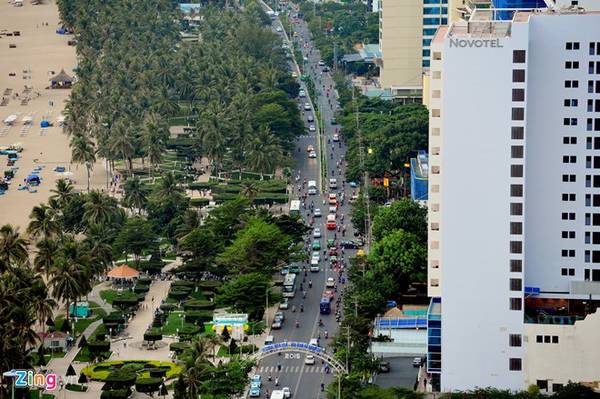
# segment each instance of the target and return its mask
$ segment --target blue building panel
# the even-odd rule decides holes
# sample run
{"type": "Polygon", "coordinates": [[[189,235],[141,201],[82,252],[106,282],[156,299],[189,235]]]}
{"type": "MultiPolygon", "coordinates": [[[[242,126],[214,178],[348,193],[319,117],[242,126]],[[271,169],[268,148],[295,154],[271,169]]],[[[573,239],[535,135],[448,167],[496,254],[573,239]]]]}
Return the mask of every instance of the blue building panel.
{"type": "Polygon", "coordinates": [[[428,160],[428,154],[422,150],[418,152],[417,157],[410,160],[410,167],[411,198],[416,201],[426,201],[428,198],[428,173],[429,169],[428,160]]]}
{"type": "MultiPolygon", "coordinates": [[[[542,8],[546,8],[546,4],[544,0],[493,0],[493,5],[495,9],[523,9],[542,8]]],[[[509,10],[499,10],[496,14],[495,19],[504,20],[511,20],[513,16],[513,11],[509,10]]]]}

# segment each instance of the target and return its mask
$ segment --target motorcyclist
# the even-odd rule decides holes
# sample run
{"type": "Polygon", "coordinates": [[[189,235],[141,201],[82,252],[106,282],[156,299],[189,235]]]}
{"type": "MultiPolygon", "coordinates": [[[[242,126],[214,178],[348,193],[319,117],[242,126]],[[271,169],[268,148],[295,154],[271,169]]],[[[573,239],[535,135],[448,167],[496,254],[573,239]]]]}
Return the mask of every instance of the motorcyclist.
{"type": "Polygon", "coordinates": [[[296,328],[299,328],[300,324],[298,320],[296,320],[295,323],[296,328]]]}
{"type": "Polygon", "coordinates": [[[309,280],[309,288],[312,288],[312,280],[309,280]]]}

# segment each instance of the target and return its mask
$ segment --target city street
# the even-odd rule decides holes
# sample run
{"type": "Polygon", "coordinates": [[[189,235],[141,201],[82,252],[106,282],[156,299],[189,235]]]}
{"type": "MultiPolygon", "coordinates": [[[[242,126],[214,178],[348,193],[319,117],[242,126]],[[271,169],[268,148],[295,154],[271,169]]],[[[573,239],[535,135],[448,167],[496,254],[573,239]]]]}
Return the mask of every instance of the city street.
{"type": "MultiPolygon", "coordinates": [[[[346,278],[331,267],[325,256],[328,238],[335,238],[341,256],[340,240],[354,238],[349,216],[350,208],[349,200],[353,192],[348,183],[342,190],[343,172],[345,168],[343,159],[346,149],[343,141],[333,142],[333,136],[338,126],[331,124],[335,105],[334,85],[329,73],[322,73],[322,67],[318,65],[320,59],[318,51],[312,47],[307,26],[303,20],[293,25],[299,36],[293,38],[291,31],[286,33],[300,44],[304,56],[309,60],[305,62],[306,73],[310,75],[316,85],[317,97],[311,99],[323,115],[318,126],[323,130],[323,147],[326,151],[325,157],[326,161],[327,179],[319,186],[321,149],[319,144],[318,131],[310,133],[308,127],[316,122],[308,122],[308,117],[318,118],[313,109],[304,112],[304,105],[308,100],[308,89],[303,81],[300,86],[306,93],[307,97],[298,99],[298,105],[301,110],[307,129],[306,135],[298,139],[295,156],[296,166],[291,181],[297,181],[294,187],[291,199],[299,199],[303,202],[301,213],[306,224],[310,224],[312,217],[311,205],[321,210],[322,216],[314,218],[314,227],[320,228],[321,258],[319,272],[301,272],[298,277],[295,297],[290,300],[290,308],[284,311],[285,320],[281,329],[270,331],[275,343],[286,341],[308,342],[313,338],[319,338],[319,345],[329,350],[332,337],[337,333],[338,324],[335,317],[336,301],[344,286],[340,282],[340,277],[346,278]],[[343,205],[339,204],[336,214],[337,226],[346,226],[345,237],[336,230],[327,230],[326,222],[329,209],[328,196],[330,192],[337,193],[338,199],[344,198],[343,205]],[[319,304],[328,277],[333,277],[337,285],[331,315],[320,315],[319,304]],[[307,195],[306,200],[302,201],[302,197],[307,191],[307,185],[303,184],[304,181],[316,180],[319,187],[318,195],[307,195]],[[329,178],[337,178],[337,189],[322,191],[321,187],[328,187],[329,178]],[[317,152],[317,158],[309,158],[307,148],[310,144],[317,152]],[[307,293],[304,299],[300,283],[307,293]],[[329,339],[325,339],[325,332],[328,332],[329,339]],[[324,326],[318,326],[321,318],[324,326]],[[312,280],[312,288],[307,287],[312,280]],[[300,312],[301,305],[305,311],[300,312]],[[297,311],[292,311],[294,305],[297,311]],[[299,326],[295,326],[297,319],[299,326]]],[[[289,387],[293,398],[304,399],[324,398],[324,394],[321,390],[321,384],[327,385],[332,379],[333,375],[325,372],[325,364],[317,357],[314,364],[305,365],[305,356],[298,353],[289,353],[272,356],[261,361],[256,372],[262,376],[263,384],[262,397],[278,388],[289,387]],[[276,378],[279,386],[275,386],[276,378]]],[[[314,239],[310,233],[306,241],[307,260],[312,252],[310,245],[314,239]]],[[[346,265],[349,257],[356,251],[347,249],[343,258],[346,265]]],[[[294,63],[290,61],[290,71],[297,71],[294,63]]],[[[285,32],[278,32],[285,43],[286,37],[285,32]]],[[[277,18],[274,22],[274,28],[281,26],[277,18]]],[[[308,271],[309,263],[302,263],[308,271]]]]}

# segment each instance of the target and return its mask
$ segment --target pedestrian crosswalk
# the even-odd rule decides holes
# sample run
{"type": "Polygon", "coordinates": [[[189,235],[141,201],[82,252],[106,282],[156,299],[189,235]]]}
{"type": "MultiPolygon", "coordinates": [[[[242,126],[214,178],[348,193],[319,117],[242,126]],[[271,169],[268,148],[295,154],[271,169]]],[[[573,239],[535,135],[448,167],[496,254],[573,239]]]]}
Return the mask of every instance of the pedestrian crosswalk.
{"type": "MultiPolygon", "coordinates": [[[[280,373],[290,374],[299,373],[303,367],[305,373],[325,373],[325,368],[322,366],[308,366],[304,365],[302,366],[282,366],[280,373]]],[[[277,373],[277,366],[260,366],[258,369],[258,373],[277,373]]]]}

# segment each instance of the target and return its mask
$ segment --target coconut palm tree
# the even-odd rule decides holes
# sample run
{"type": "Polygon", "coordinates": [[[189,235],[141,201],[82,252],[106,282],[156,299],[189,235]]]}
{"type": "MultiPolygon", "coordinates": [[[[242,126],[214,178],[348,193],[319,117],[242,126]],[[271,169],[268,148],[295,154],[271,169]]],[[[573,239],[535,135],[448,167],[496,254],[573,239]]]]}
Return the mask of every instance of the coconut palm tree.
{"type": "Polygon", "coordinates": [[[131,174],[133,173],[132,159],[135,152],[134,140],[131,134],[131,129],[120,120],[114,127],[111,133],[109,146],[112,153],[117,154],[122,158],[131,174]]]}
{"type": "Polygon", "coordinates": [[[96,150],[94,142],[83,134],[73,135],[70,142],[72,161],[76,163],[85,165],[87,174],[87,191],[90,192],[90,173],[96,161],[96,150]]]}
{"type": "Polygon", "coordinates": [[[276,167],[280,165],[282,157],[283,157],[280,146],[278,145],[276,137],[271,133],[267,127],[264,127],[250,142],[247,158],[247,162],[250,169],[260,173],[262,181],[264,173],[273,173],[276,167]]]}
{"type": "Polygon", "coordinates": [[[111,222],[112,219],[116,212],[117,207],[116,200],[101,192],[94,190],[87,194],[87,200],[84,206],[84,213],[83,218],[87,225],[96,224],[105,224],[111,222]]]}
{"type": "Polygon", "coordinates": [[[61,207],[64,207],[68,201],[74,193],[74,189],[72,183],[65,179],[59,179],[56,183],[56,188],[50,190],[52,194],[50,198],[58,200],[61,207]]]}
{"type": "Polygon", "coordinates": [[[132,210],[137,209],[139,215],[142,211],[146,207],[148,200],[148,191],[144,185],[138,177],[135,176],[126,180],[124,187],[124,204],[132,210]]]}
{"type": "Polygon", "coordinates": [[[28,250],[27,252],[28,241],[22,237],[17,228],[13,228],[10,224],[5,224],[0,229],[0,273],[8,270],[13,267],[25,264],[28,262],[28,250]]]}
{"type": "Polygon", "coordinates": [[[60,227],[56,219],[56,215],[53,209],[44,204],[34,207],[31,212],[29,218],[31,219],[26,231],[34,240],[40,237],[47,239],[57,235],[60,231],[60,227]]]}
{"type": "Polygon", "coordinates": [[[241,195],[246,198],[252,199],[256,197],[256,196],[260,191],[260,190],[257,183],[253,181],[244,181],[241,185],[242,189],[241,191],[241,195]]]}
{"type": "Polygon", "coordinates": [[[144,125],[144,150],[151,165],[155,167],[161,163],[163,155],[166,149],[166,141],[168,140],[169,134],[168,126],[161,118],[158,114],[150,114],[145,118],[144,125]]]}
{"type": "Polygon", "coordinates": [[[50,238],[45,238],[37,242],[36,246],[37,250],[34,260],[33,265],[36,272],[45,274],[48,280],[49,275],[54,263],[54,258],[58,247],[57,243],[54,239],[50,238]]]}

